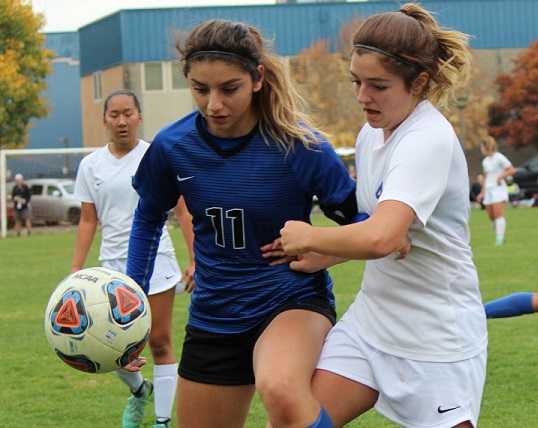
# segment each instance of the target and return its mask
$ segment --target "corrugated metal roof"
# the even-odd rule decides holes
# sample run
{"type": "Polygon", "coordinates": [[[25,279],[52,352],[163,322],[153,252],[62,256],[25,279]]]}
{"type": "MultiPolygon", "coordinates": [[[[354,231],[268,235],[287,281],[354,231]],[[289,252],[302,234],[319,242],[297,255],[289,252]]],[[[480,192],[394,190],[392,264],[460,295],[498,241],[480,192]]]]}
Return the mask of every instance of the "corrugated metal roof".
{"type": "MultiPolygon", "coordinates": [[[[80,51],[80,64],[81,76],[98,70],[102,70],[123,62],[123,52],[122,48],[124,43],[127,45],[134,42],[130,40],[122,41],[122,11],[104,18],[92,24],[79,29],[80,51]]],[[[151,32],[147,30],[140,30],[143,32],[151,32]]],[[[143,36],[141,40],[146,40],[143,36]]],[[[156,28],[152,31],[158,31],[156,28]]]]}
{"type": "MultiPolygon", "coordinates": [[[[274,40],[275,51],[282,55],[293,55],[320,39],[328,39],[332,47],[336,45],[341,26],[355,18],[364,17],[375,13],[396,9],[394,1],[371,1],[363,3],[347,2],[324,4],[289,4],[246,6],[202,7],[123,10],[80,29],[81,71],[82,76],[120,63],[165,60],[174,58],[174,34],[180,30],[187,31],[204,20],[218,18],[243,21],[258,27],[266,38],[274,40]]],[[[471,46],[478,49],[511,48],[522,48],[528,46],[538,35],[538,0],[422,0],[422,5],[437,14],[442,25],[460,30],[472,35],[471,46]]]]}

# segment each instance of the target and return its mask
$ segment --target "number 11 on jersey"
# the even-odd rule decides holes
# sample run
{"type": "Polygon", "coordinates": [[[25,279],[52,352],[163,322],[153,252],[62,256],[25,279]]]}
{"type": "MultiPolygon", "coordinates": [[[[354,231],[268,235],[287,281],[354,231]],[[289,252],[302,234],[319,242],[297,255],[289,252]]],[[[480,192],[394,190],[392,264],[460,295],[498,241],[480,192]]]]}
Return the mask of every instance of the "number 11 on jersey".
{"type": "Polygon", "coordinates": [[[230,209],[225,211],[222,207],[212,207],[205,210],[207,216],[210,217],[215,233],[215,244],[225,249],[225,233],[226,223],[231,228],[233,248],[236,249],[245,249],[244,210],[239,208],[230,209]],[[225,218],[230,220],[225,223],[225,218]]]}

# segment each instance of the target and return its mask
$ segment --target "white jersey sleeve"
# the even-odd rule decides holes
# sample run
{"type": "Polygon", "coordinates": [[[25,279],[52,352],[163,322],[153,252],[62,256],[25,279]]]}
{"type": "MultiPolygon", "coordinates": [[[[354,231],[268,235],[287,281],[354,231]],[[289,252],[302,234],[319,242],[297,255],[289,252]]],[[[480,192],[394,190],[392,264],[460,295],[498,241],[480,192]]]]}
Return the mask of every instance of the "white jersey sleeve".
{"type": "Polygon", "coordinates": [[[511,166],[512,166],[512,164],[508,159],[506,156],[499,152],[497,152],[497,158],[499,163],[503,169],[505,169],[511,166]]]}
{"type": "Polygon", "coordinates": [[[437,135],[432,138],[430,129],[429,134],[418,131],[409,133],[402,138],[395,150],[390,162],[379,201],[390,200],[400,201],[412,208],[421,224],[425,226],[437,205],[446,188],[452,156],[453,146],[441,137],[437,135]]]}
{"type": "Polygon", "coordinates": [[[91,203],[95,203],[94,199],[91,193],[91,184],[89,183],[88,168],[89,166],[87,162],[88,158],[84,158],[81,162],[79,166],[76,178],[75,185],[75,189],[74,193],[76,198],[81,202],[91,203]]]}

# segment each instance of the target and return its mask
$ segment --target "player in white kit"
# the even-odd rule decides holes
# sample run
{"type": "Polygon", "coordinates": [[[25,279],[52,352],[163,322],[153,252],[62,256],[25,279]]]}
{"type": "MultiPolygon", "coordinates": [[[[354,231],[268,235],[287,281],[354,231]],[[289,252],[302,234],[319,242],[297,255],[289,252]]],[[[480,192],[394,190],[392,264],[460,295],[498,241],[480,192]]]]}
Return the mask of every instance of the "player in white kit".
{"type": "Polygon", "coordinates": [[[496,245],[502,245],[504,241],[506,222],[504,215],[505,206],[509,199],[506,182],[505,179],[515,173],[515,169],[509,160],[504,155],[497,151],[497,146],[494,138],[488,137],[481,142],[480,149],[484,157],[482,164],[484,175],[481,192],[477,197],[478,202],[482,202],[485,206],[489,217],[493,224],[496,236],[496,245]]]}
{"type": "Polygon", "coordinates": [[[471,67],[466,35],[441,28],[429,12],[415,4],[406,4],[397,12],[384,13],[367,18],[354,35],[350,72],[357,99],[366,114],[367,122],[358,135],[356,147],[357,196],[359,210],[371,215],[367,221],[340,227],[314,227],[306,223],[289,220],[280,232],[284,252],[299,259],[291,264],[293,270],[314,271],[348,259],[367,259],[361,289],[352,305],[328,334],[313,381],[314,393],[336,426],[342,426],[373,407],[393,421],[408,428],[472,427],[477,425],[486,369],[487,336],[486,321],[468,237],[469,189],[466,159],[452,126],[430,101],[441,101],[458,82],[464,81],[471,67]],[[404,259],[393,254],[409,236],[411,249],[404,259]]]}
{"type": "MultiPolygon", "coordinates": [[[[104,104],[104,123],[110,139],[109,143],[93,152],[82,160],[76,177],[75,194],[81,202],[81,215],[72,265],[72,272],[82,268],[95,235],[96,227],[100,224],[102,235],[99,258],[102,266],[125,273],[129,239],[134,212],[140,198],[130,183],[149,144],[137,138],[137,129],[142,117],[138,99],[132,91],[120,90],[109,95],[104,104]]],[[[140,372],[132,372],[122,369],[117,371],[118,375],[129,387],[132,393],[123,415],[123,428],[138,428],[142,422],[145,404],[154,392],[156,423],[154,427],[164,428],[169,426],[176,385],[177,367],[172,345],[171,323],[173,303],[176,285],[191,291],[193,270],[192,251],[192,223],[186,221],[190,215],[181,199],[176,211],[183,234],[189,248],[191,260],[183,279],[169,234],[165,227],[159,244],[155,268],[150,283],[149,300],[152,311],[152,323],[149,344],[155,363],[153,373],[153,384],[148,380],[144,380],[140,372]]]]}

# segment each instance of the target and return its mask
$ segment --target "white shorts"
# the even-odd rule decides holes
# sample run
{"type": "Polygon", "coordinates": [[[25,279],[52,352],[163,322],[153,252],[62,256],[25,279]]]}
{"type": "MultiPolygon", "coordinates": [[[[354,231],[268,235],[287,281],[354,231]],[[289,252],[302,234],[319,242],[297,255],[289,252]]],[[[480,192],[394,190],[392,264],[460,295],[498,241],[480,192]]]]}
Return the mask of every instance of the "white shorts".
{"type": "MultiPolygon", "coordinates": [[[[182,275],[179,266],[175,257],[171,255],[158,253],[155,260],[155,264],[152,276],[150,280],[148,296],[161,293],[177,286],[180,292],[184,290],[184,286],[181,281],[182,275]]],[[[116,259],[114,260],[103,260],[101,264],[104,267],[124,273],[126,272],[127,259],[116,259]]]]}
{"type": "Polygon", "coordinates": [[[484,193],[483,205],[488,205],[503,202],[507,202],[509,199],[508,193],[506,188],[502,186],[498,186],[496,187],[486,187],[484,193]]]}
{"type": "Polygon", "coordinates": [[[372,347],[359,337],[356,331],[351,330],[344,317],[333,328],[327,336],[318,365],[319,369],[326,370],[367,386],[379,392],[378,400],[374,406],[377,411],[394,422],[408,428],[448,428],[469,420],[476,428],[479,415],[483,389],[485,381],[487,350],[470,359],[449,363],[425,362],[405,359],[387,354],[372,347]]]}

